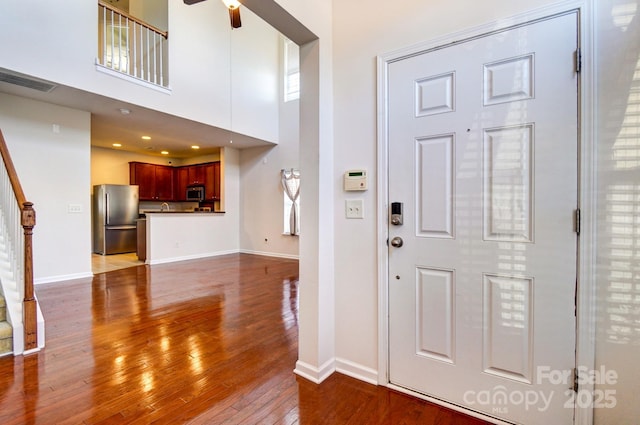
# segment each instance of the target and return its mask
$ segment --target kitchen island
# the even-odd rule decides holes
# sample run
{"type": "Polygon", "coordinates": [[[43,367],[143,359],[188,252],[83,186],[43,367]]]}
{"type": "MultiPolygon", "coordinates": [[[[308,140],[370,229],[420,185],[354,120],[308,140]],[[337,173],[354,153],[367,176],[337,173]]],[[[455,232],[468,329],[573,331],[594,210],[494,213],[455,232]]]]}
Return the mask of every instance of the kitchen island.
{"type": "Polygon", "coordinates": [[[238,219],[221,212],[145,212],[144,226],[146,230],[144,238],[146,242],[146,264],[157,264],[201,258],[239,252],[239,242],[238,219]]]}

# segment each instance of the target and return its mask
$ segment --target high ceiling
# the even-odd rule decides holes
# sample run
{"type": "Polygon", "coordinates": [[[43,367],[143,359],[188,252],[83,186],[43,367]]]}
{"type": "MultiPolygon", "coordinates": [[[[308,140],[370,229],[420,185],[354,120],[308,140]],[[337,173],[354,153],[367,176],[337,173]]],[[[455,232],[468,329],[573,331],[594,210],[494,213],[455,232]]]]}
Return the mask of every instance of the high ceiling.
{"type": "Polygon", "coordinates": [[[232,133],[227,130],[130,104],[65,86],[59,86],[47,93],[2,81],[0,81],[0,92],[6,93],[80,110],[91,112],[91,142],[92,146],[129,151],[154,156],[164,156],[160,152],[164,150],[169,151],[168,157],[177,158],[186,158],[219,152],[220,147],[229,146],[240,149],[258,146],[271,146],[269,142],[236,133],[232,133]],[[112,143],[120,143],[122,147],[114,148],[112,143]],[[150,136],[150,141],[143,140],[142,136],[150,136]],[[191,145],[197,145],[201,149],[193,150],[191,145]],[[124,108],[129,114],[121,113],[124,108]]]}

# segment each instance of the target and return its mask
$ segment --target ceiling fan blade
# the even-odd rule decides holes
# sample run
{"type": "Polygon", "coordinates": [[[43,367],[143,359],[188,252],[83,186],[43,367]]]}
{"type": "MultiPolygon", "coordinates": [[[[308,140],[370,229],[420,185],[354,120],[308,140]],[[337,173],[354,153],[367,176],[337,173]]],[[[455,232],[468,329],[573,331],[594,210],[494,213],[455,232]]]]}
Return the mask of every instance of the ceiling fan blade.
{"type": "Polygon", "coordinates": [[[240,12],[239,6],[235,8],[230,8],[229,11],[231,24],[232,28],[237,28],[241,27],[241,23],[240,12]]]}

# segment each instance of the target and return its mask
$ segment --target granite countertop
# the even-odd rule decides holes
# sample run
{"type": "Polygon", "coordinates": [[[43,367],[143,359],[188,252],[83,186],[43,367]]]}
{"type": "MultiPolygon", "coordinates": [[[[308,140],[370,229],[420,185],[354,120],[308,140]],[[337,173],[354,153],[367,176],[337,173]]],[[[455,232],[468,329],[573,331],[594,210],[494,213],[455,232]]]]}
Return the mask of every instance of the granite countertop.
{"type": "Polygon", "coordinates": [[[223,211],[164,211],[153,210],[149,211],[145,211],[139,214],[143,216],[147,214],[220,214],[225,212],[223,211]]]}

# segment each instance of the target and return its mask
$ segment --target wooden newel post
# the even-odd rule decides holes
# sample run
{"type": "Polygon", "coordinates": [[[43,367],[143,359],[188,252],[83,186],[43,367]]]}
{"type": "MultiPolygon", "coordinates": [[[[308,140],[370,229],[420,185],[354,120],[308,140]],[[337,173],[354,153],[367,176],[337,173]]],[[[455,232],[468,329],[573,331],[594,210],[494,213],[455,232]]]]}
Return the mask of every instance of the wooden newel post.
{"type": "Polygon", "coordinates": [[[37,339],[37,306],[34,294],[33,271],[33,249],[32,240],[33,228],[36,223],[35,211],[31,202],[24,202],[22,210],[21,222],[24,232],[24,262],[25,266],[24,273],[24,291],[23,312],[24,334],[24,351],[36,349],[38,344],[37,339]]]}

